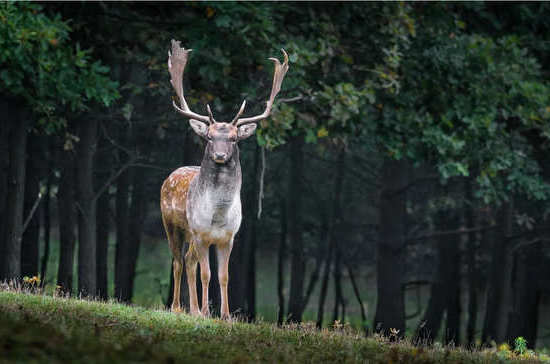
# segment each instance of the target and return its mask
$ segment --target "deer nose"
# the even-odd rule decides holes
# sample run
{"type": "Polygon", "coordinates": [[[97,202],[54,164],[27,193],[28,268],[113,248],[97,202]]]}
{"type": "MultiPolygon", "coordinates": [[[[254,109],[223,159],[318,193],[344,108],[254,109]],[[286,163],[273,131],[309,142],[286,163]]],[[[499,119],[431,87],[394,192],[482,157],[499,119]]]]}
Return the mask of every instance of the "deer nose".
{"type": "Polygon", "coordinates": [[[213,158],[217,161],[224,161],[227,155],[226,153],[222,153],[216,152],[214,155],[215,158],[213,158]]]}

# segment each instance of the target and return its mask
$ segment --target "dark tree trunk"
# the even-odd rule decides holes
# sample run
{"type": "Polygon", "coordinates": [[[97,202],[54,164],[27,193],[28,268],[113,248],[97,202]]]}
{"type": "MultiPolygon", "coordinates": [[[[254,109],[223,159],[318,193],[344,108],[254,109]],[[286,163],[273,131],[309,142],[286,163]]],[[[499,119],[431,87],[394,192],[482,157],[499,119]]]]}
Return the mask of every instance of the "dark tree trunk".
{"type": "MultiPolygon", "coordinates": [[[[446,326],[443,338],[446,344],[459,344],[460,322],[460,235],[441,236],[436,243],[437,261],[437,269],[431,286],[428,306],[416,332],[416,341],[427,344],[431,344],[437,336],[446,310],[446,326]]],[[[436,213],[435,225],[438,230],[459,230],[460,219],[456,211],[443,210],[436,213]]]]}
{"type": "Polygon", "coordinates": [[[108,245],[110,226],[110,194],[106,191],[98,198],[97,203],[96,220],[97,218],[97,233],[96,231],[97,239],[96,265],[97,273],[97,289],[96,293],[97,297],[106,300],[108,296],[108,245]]]}
{"type": "Polygon", "coordinates": [[[8,188],[6,207],[5,211],[8,211],[5,217],[6,231],[3,259],[3,279],[21,279],[21,243],[23,228],[23,221],[25,182],[25,159],[27,144],[27,127],[30,115],[22,112],[18,106],[10,107],[13,115],[18,115],[11,122],[9,141],[9,155],[8,188]]]}
{"type": "MultiPolygon", "coordinates": [[[[475,334],[477,322],[478,306],[478,298],[477,294],[478,290],[478,276],[479,276],[476,259],[477,259],[477,235],[474,231],[468,234],[467,241],[467,252],[466,256],[468,264],[468,269],[467,273],[468,281],[468,318],[466,330],[466,344],[471,347],[475,344],[475,334]]],[[[466,211],[466,224],[469,228],[475,226],[474,205],[474,198],[472,190],[472,180],[466,180],[466,190],[467,198],[470,203],[466,211]]]]}
{"type": "MultiPolygon", "coordinates": [[[[315,267],[309,278],[306,290],[304,297],[303,302],[302,312],[304,312],[308,304],[314,290],[319,280],[322,263],[324,257],[320,253],[319,256],[316,258],[315,267]]],[[[320,246],[318,250],[323,250],[320,246]]],[[[321,242],[324,240],[321,238],[321,242]]]]}
{"type": "Polygon", "coordinates": [[[141,242],[143,228],[143,224],[145,216],[146,199],[145,192],[145,181],[134,169],[133,179],[132,201],[130,211],[130,223],[128,252],[128,270],[127,274],[128,280],[127,284],[129,296],[124,300],[130,302],[133,296],[133,290],[137,264],[141,242]]]}
{"type": "Polygon", "coordinates": [[[356,282],[355,276],[351,267],[348,263],[347,267],[349,275],[353,290],[358,302],[360,309],[361,317],[362,321],[361,326],[363,327],[366,337],[368,334],[368,330],[367,317],[364,306],[357,283],[356,282]]]}
{"type": "Polygon", "coordinates": [[[60,253],[57,278],[57,284],[63,292],[68,294],[72,293],[73,281],[74,251],[76,237],[75,234],[76,221],[75,188],[76,188],[74,155],[72,151],[67,151],[62,153],[61,158],[61,163],[63,167],[60,178],[58,196],[57,200],[58,204],[58,213],[60,246],[60,253]]]}
{"type": "Polygon", "coordinates": [[[229,281],[228,292],[230,308],[230,311],[239,315],[246,315],[246,262],[247,254],[246,237],[248,233],[249,226],[246,218],[244,218],[240,230],[235,237],[234,244],[229,262],[229,281]]]}
{"type": "Polygon", "coordinates": [[[324,317],[324,309],[328,288],[328,284],[330,276],[334,246],[334,240],[329,238],[329,245],[326,257],[324,266],[323,277],[320,290],[319,301],[317,316],[317,320],[316,324],[317,328],[321,328],[323,323],[324,317]]]}
{"type": "Polygon", "coordinates": [[[285,300],[284,293],[284,263],[286,255],[286,243],[287,231],[286,208],[286,202],[283,197],[280,200],[280,221],[281,225],[280,238],[280,243],[278,253],[277,281],[278,303],[278,325],[282,325],[284,321],[285,315],[285,308],[284,304],[285,300]]]}
{"type": "Polygon", "coordinates": [[[500,227],[493,236],[492,248],[491,249],[492,258],[487,287],[487,299],[485,317],[482,335],[482,342],[487,343],[492,340],[500,342],[505,338],[501,334],[501,329],[507,321],[508,312],[506,312],[506,317],[501,316],[508,304],[506,292],[504,292],[504,288],[510,284],[509,274],[511,274],[511,257],[509,257],[509,244],[506,238],[510,221],[511,211],[510,205],[506,204],[499,209],[497,216],[497,222],[500,227]]]}
{"type": "MultiPolygon", "coordinates": [[[[108,186],[107,189],[98,197],[97,202],[96,220],[97,222],[96,228],[97,246],[96,256],[97,284],[96,296],[104,300],[108,299],[108,245],[110,229],[111,215],[110,205],[111,197],[108,186]]],[[[111,173],[111,165],[109,156],[109,152],[106,148],[105,138],[98,141],[99,147],[96,157],[98,167],[96,182],[97,186],[103,186],[107,181],[111,173]]]]}
{"type": "Polygon", "coordinates": [[[403,335],[405,331],[405,317],[404,294],[402,287],[403,279],[405,240],[406,196],[403,189],[407,182],[407,162],[386,159],[383,164],[381,173],[383,190],[381,191],[380,212],[380,231],[377,246],[377,303],[374,326],[377,331],[386,333],[391,328],[399,330],[399,334],[403,335]]]}
{"type": "Polygon", "coordinates": [[[303,245],[301,215],[302,191],[302,176],[304,172],[303,163],[303,137],[300,136],[291,141],[289,150],[290,156],[290,167],[288,193],[288,213],[287,211],[288,223],[289,241],[291,249],[291,265],[290,288],[288,311],[288,320],[292,322],[301,322],[302,317],[303,283],[303,278],[305,275],[305,261],[303,245]]]}
{"type": "Polygon", "coordinates": [[[144,194],[145,182],[137,172],[133,171],[132,175],[128,176],[133,182],[133,187],[131,197],[131,203],[128,207],[128,198],[129,182],[119,180],[120,197],[117,192],[117,236],[116,259],[115,276],[115,294],[116,298],[124,302],[130,302],[133,295],[133,287],[134,279],[141,240],[143,222],[145,211],[145,198],[144,194]]]}
{"type": "Polygon", "coordinates": [[[96,148],[97,128],[97,120],[92,118],[79,121],[79,136],[80,140],[77,149],[77,178],[79,239],[78,254],[78,292],[84,296],[94,296],[96,292],[96,280],[97,276],[96,267],[96,202],[94,194],[93,177],[94,156],[96,148]]]}
{"type": "Polygon", "coordinates": [[[540,298],[540,294],[537,283],[539,279],[541,258],[542,254],[541,243],[535,243],[524,248],[516,254],[516,271],[513,289],[514,294],[513,301],[513,310],[509,316],[509,325],[507,335],[507,341],[511,343],[518,337],[521,336],[525,338],[529,347],[534,350],[536,344],[538,323],[538,309],[540,298]]]}
{"type": "Polygon", "coordinates": [[[250,228],[248,232],[247,255],[246,270],[247,268],[246,279],[246,300],[247,316],[250,321],[254,321],[256,316],[256,253],[258,226],[258,217],[257,215],[259,199],[260,167],[260,155],[261,151],[259,146],[257,144],[255,151],[254,162],[253,181],[249,199],[250,202],[249,211],[247,215],[250,222],[250,228]]]}
{"type": "Polygon", "coordinates": [[[0,101],[0,111],[2,127],[0,129],[0,220],[3,223],[0,223],[0,280],[3,280],[5,277],[3,256],[5,255],[5,230],[8,212],[6,208],[8,187],[9,155],[9,137],[11,126],[11,124],[7,116],[10,115],[8,107],[9,101],[3,98],[0,101]]]}
{"type": "Polygon", "coordinates": [[[53,179],[51,170],[52,166],[51,160],[52,156],[50,154],[50,159],[48,163],[48,167],[46,171],[47,175],[46,180],[46,188],[45,195],[43,198],[43,212],[44,246],[44,252],[41,261],[41,269],[42,285],[43,287],[47,284],[46,277],[47,271],[49,258],[50,254],[50,243],[51,221],[50,209],[51,199],[50,192],[51,194],[52,177],[53,179]]]}
{"type": "Polygon", "coordinates": [[[29,136],[29,146],[27,150],[28,155],[26,163],[25,193],[23,218],[26,220],[30,217],[28,224],[23,232],[21,247],[21,276],[33,277],[39,275],[39,247],[40,219],[36,209],[35,205],[39,199],[40,187],[40,176],[39,159],[40,151],[38,147],[39,139],[35,136],[29,136]]]}
{"type": "MultiPolygon", "coordinates": [[[[446,299],[446,307],[447,315],[446,320],[445,343],[448,344],[460,345],[460,315],[461,311],[460,298],[460,235],[452,235],[444,241],[440,241],[439,244],[444,244],[445,263],[445,283],[447,292],[446,299]]],[[[456,211],[448,212],[449,222],[448,226],[452,230],[460,229],[460,217],[456,211]]]]}
{"type": "Polygon", "coordinates": [[[324,318],[324,308],[328,287],[333,256],[336,248],[336,236],[335,231],[339,228],[341,216],[341,197],[345,168],[345,152],[341,151],[339,155],[338,164],[337,163],[338,168],[334,178],[334,191],[331,209],[329,218],[326,223],[327,227],[326,232],[327,245],[327,250],[324,267],[322,283],[321,284],[317,318],[316,326],[321,329],[324,318]]]}
{"type": "Polygon", "coordinates": [[[338,246],[335,246],[335,262],[333,271],[334,283],[334,289],[335,297],[333,310],[332,321],[333,323],[337,321],[339,316],[339,309],[343,304],[343,298],[341,284],[341,251],[338,246]]]}
{"type": "Polygon", "coordinates": [[[130,178],[129,171],[127,170],[121,174],[117,180],[116,203],[116,242],[115,265],[115,297],[119,300],[124,301],[128,301],[130,288],[127,286],[129,282],[129,258],[128,254],[129,246],[129,222],[130,218],[129,203],[129,190],[130,178]]]}
{"type": "MultiPolygon", "coordinates": [[[[448,264],[447,257],[445,250],[447,248],[444,241],[436,241],[437,263],[437,269],[430,288],[430,297],[427,308],[416,332],[416,336],[415,340],[420,343],[427,344],[431,344],[437,336],[442,322],[446,304],[446,300],[447,290],[445,273],[446,269],[445,265],[448,264]]],[[[436,225],[439,229],[443,225],[441,222],[443,213],[439,212],[436,218],[436,225]]]]}

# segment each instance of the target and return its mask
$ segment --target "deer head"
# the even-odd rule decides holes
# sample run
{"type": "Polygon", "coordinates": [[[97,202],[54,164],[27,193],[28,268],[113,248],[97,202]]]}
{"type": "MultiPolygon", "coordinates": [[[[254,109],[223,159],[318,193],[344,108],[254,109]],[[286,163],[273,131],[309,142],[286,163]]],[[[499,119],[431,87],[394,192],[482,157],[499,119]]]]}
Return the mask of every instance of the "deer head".
{"type": "Polygon", "coordinates": [[[171,83],[179,99],[180,106],[173,102],[174,108],[184,116],[190,118],[189,122],[195,133],[207,140],[205,154],[217,163],[224,164],[231,160],[237,148],[237,142],[247,138],[253,134],[257,127],[256,122],[264,119],[269,116],[276,96],[280,90],[283,79],[289,67],[287,54],[283,49],[284,59],[283,65],[277,58],[269,58],[275,65],[273,81],[271,93],[263,113],[254,117],[241,118],[246,105],[246,100],[244,100],[237,114],[231,122],[217,122],[214,118],[209,105],[206,107],[208,115],[202,115],[191,111],[184,97],[182,81],[185,68],[188,58],[188,54],[193,50],[180,47],[180,41],[172,40],[172,49],[169,53],[168,66],[171,77],[171,83]]]}

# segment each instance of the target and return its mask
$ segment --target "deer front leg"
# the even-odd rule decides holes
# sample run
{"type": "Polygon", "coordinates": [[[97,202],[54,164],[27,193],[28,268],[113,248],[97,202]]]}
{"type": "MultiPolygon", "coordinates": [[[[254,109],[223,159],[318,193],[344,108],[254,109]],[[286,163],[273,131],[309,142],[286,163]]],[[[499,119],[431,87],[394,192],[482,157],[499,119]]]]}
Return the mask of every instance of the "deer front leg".
{"type": "Polygon", "coordinates": [[[196,285],[196,269],[198,260],[197,255],[195,251],[195,243],[190,243],[189,248],[185,256],[187,279],[190,305],[190,315],[198,315],[199,313],[197,296],[196,285]]]}
{"type": "Polygon", "coordinates": [[[202,298],[201,313],[205,316],[210,315],[209,306],[209,285],[211,274],[209,262],[209,246],[201,244],[197,244],[198,260],[199,258],[202,289],[202,298]]]}
{"type": "Polygon", "coordinates": [[[229,310],[228,297],[228,280],[229,282],[228,266],[230,254],[232,249],[233,242],[232,240],[225,244],[217,246],[218,268],[218,277],[220,286],[221,296],[221,319],[226,320],[230,318],[229,310]]]}

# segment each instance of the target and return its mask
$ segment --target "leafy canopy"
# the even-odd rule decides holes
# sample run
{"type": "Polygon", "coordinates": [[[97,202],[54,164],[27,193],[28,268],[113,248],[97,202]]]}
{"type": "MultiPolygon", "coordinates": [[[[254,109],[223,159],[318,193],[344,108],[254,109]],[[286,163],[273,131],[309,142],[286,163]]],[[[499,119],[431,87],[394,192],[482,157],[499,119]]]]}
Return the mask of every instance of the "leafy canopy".
{"type": "Polygon", "coordinates": [[[99,61],[92,59],[92,49],[81,49],[80,44],[71,44],[69,24],[58,15],[51,17],[47,16],[40,5],[23,2],[3,2],[0,6],[0,94],[24,98],[33,110],[45,117],[40,121],[52,129],[66,124],[60,115],[67,107],[72,113],[87,110],[87,103],[98,102],[108,107],[119,95],[117,90],[118,84],[110,79],[108,75],[109,69],[99,61]]]}

